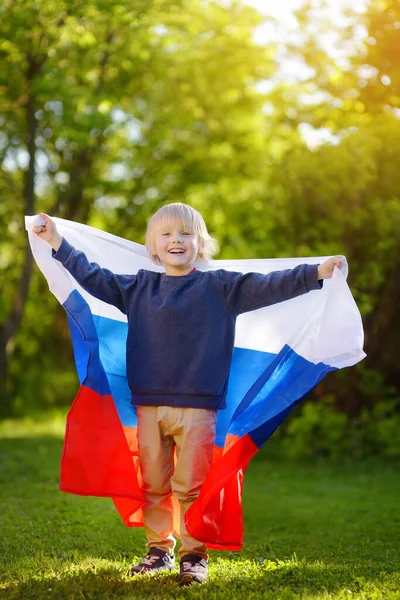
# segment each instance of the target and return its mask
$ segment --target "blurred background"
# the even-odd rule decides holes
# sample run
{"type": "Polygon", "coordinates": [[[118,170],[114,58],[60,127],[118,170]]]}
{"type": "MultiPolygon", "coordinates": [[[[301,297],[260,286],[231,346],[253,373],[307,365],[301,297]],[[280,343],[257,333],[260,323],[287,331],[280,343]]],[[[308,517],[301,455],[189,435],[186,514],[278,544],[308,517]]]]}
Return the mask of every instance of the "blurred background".
{"type": "Polygon", "coordinates": [[[32,260],[22,217],[44,211],[51,215],[82,222],[143,244],[147,218],[164,203],[183,201],[201,211],[213,236],[220,242],[220,259],[345,254],[350,266],[348,282],[362,314],[365,328],[367,358],[358,366],[329,375],[274,436],[286,457],[328,456],[333,458],[400,457],[400,370],[398,352],[400,329],[400,164],[400,5],[398,0],[321,1],[281,0],[86,0],[2,0],[0,14],[0,416],[17,417],[67,410],[78,388],[66,317],[32,260]]]}

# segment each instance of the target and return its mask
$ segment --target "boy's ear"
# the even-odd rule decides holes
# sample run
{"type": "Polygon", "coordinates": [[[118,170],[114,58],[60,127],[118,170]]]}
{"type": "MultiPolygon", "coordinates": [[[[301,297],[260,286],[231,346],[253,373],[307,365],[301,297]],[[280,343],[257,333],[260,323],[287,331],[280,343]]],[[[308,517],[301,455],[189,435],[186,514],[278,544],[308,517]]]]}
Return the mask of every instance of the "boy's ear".
{"type": "Polygon", "coordinates": [[[204,241],[200,239],[199,242],[197,256],[197,258],[201,259],[204,258],[203,255],[205,246],[204,241]]]}
{"type": "Polygon", "coordinates": [[[152,250],[152,255],[154,258],[154,262],[155,260],[156,264],[163,265],[163,264],[158,255],[157,252],[156,248],[154,247],[152,250]]]}
{"type": "Polygon", "coordinates": [[[153,246],[150,248],[151,254],[151,259],[157,264],[162,264],[157,254],[157,252],[155,246],[153,246]]]}

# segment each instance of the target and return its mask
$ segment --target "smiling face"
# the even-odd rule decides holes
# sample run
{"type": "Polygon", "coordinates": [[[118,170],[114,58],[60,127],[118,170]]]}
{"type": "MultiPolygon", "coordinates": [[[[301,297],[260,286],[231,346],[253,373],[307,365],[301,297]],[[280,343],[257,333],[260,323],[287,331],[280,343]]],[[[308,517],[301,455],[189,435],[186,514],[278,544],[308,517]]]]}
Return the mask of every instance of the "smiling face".
{"type": "Polygon", "coordinates": [[[154,250],[160,261],[164,265],[167,275],[177,276],[186,275],[192,270],[198,254],[199,246],[199,242],[196,234],[188,228],[185,224],[176,222],[164,226],[160,228],[155,232],[154,241],[154,250]]]}
{"type": "Polygon", "coordinates": [[[203,260],[209,260],[217,250],[217,245],[215,241],[209,234],[202,215],[190,206],[182,203],[172,203],[162,207],[153,215],[149,221],[146,233],[146,247],[152,261],[157,264],[164,264],[167,275],[185,275],[192,270],[196,259],[203,260]]]}

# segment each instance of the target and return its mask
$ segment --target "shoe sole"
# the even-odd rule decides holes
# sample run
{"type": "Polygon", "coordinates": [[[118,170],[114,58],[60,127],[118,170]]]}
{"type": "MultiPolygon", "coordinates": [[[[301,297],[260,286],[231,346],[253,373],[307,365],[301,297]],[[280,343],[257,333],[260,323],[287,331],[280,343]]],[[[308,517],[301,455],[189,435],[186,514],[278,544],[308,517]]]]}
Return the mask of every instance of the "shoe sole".
{"type": "Polygon", "coordinates": [[[180,578],[179,583],[180,586],[183,586],[192,584],[195,580],[193,576],[189,574],[185,574],[180,578]]]}
{"type": "Polygon", "coordinates": [[[204,581],[198,581],[194,576],[189,574],[184,574],[179,580],[179,585],[181,586],[185,586],[193,584],[191,583],[196,583],[201,584],[205,583],[205,579],[204,581]]]}

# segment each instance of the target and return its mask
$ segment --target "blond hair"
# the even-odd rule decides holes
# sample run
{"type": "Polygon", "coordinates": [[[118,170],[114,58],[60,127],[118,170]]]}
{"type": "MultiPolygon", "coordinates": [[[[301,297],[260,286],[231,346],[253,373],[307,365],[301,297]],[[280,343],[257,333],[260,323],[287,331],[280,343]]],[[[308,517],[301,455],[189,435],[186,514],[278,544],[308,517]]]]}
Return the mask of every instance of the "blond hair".
{"type": "Polygon", "coordinates": [[[159,209],[151,218],[148,223],[146,234],[146,247],[153,262],[157,264],[162,264],[155,249],[154,237],[157,231],[167,228],[177,224],[182,227],[191,231],[197,236],[199,244],[199,250],[196,258],[202,260],[209,260],[218,251],[218,243],[209,234],[204,219],[200,213],[189,205],[178,202],[166,205],[159,209]]]}

